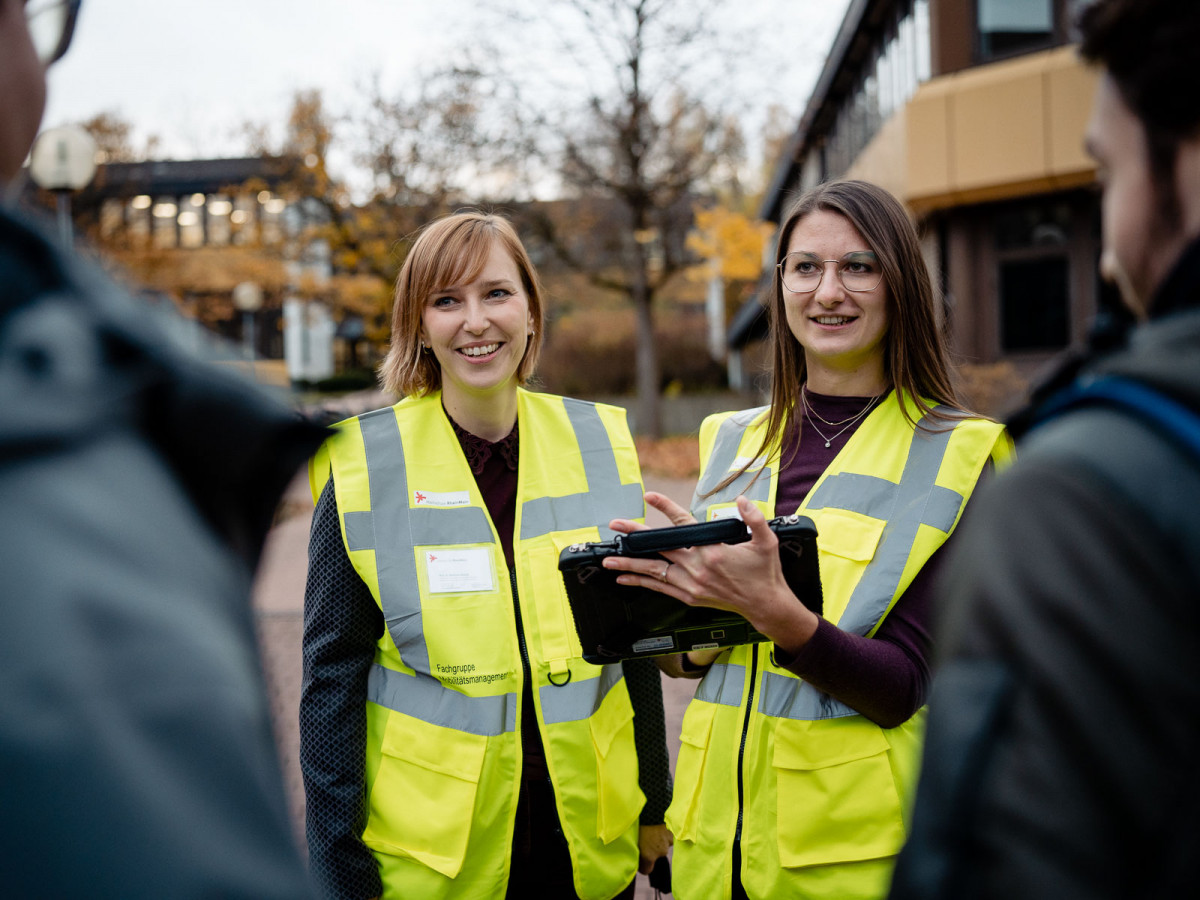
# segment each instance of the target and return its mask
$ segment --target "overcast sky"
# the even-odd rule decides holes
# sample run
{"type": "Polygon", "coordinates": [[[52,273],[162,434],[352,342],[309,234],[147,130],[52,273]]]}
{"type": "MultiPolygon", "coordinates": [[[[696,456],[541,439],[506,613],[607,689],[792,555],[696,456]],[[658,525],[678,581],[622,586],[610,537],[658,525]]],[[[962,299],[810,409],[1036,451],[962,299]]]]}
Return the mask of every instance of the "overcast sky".
{"type": "MultiPolygon", "coordinates": [[[[70,53],[49,72],[50,97],[43,125],[48,127],[85,120],[101,112],[112,112],[135,125],[135,147],[152,134],[160,138],[163,155],[179,158],[228,155],[245,151],[242,126],[247,120],[282,125],[296,90],[320,88],[330,109],[352,112],[365,81],[377,72],[385,89],[398,88],[419,71],[462,56],[465,36],[482,5],[480,0],[208,0],[186,3],[175,0],[85,0],[70,53]]],[[[734,0],[729,9],[741,24],[755,26],[756,45],[746,51],[756,61],[743,89],[747,131],[761,128],[761,115],[769,103],[782,103],[798,118],[850,0],[734,0]]],[[[514,57],[519,61],[531,49],[512,39],[514,57]]],[[[510,4],[537,7],[538,0],[506,0],[510,4]]]]}

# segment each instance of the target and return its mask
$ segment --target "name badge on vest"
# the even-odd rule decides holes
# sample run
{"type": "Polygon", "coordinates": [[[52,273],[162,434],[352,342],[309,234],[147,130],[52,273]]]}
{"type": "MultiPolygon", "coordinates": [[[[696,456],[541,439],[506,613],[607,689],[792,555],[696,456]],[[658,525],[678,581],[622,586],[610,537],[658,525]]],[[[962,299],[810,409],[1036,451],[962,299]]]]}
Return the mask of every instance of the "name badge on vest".
{"type": "Polygon", "coordinates": [[[447,593],[491,592],[495,590],[491,552],[489,548],[451,548],[425,549],[425,557],[429,592],[433,594],[447,593]]]}
{"type": "Polygon", "coordinates": [[[425,491],[415,490],[413,494],[413,505],[419,507],[423,506],[428,507],[449,508],[470,506],[470,495],[468,491],[440,492],[425,491]]]}

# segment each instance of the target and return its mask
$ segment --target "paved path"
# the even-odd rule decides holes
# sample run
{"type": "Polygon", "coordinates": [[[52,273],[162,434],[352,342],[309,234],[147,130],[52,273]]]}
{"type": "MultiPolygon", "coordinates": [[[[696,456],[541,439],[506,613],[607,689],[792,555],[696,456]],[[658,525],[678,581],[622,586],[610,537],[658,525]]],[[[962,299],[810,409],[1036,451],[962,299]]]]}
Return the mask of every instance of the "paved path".
{"type": "MultiPolygon", "coordinates": [[[[281,518],[269,534],[253,596],[256,618],[274,722],[296,835],[303,847],[304,795],[298,760],[298,710],[301,676],[301,651],[303,596],[307,570],[307,546],[312,506],[306,481],[300,477],[290,486],[281,509],[281,518]]],[[[698,682],[663,677],[663,687],[667,735],[673,769],[677,755],[682,714],[698,682]]],[[[662,492],[683,505],[688,504],[695,481],[646,476],[646,489],[662,492]]],[[[647,900],[654,895],[645,878],[638,877],[637,900],[647,900]]],[[[653,510],[647,520],[653,526],[670,524],[653,510]]]]}

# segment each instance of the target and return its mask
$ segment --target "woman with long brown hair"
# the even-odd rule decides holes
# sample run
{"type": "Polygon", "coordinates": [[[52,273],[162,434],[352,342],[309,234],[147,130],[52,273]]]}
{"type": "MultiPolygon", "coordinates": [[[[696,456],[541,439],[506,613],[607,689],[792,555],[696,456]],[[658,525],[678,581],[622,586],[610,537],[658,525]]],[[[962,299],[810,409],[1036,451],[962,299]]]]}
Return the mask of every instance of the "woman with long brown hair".
{"type": "MultiPolygon", "coordinates": [[[[674,797],[666,820],[676,836],[674,891],[681,898],[879,898],[886,894],[891,868],[906,833],[907,798],[913,788],[929,669],[929,587],[937,556],[987,465],[1007,459],[1012,447],[1001,426],[963,411],[951,383],[934,290],[914,226],[900,203],[877,185],[842,180],[815,187],[792,204],[780,227],[770,315],[774,373],[770,406],[709,417],[700,430],[701,474],[691,513],[654,492],[646,500],[677,524],[736,515],[748,525],[751,541],[667,552],[665,560],[610,559],[622,583],[648,586],[690,604],[736,610],[771,642],[690,652],[663,662],[670,674],[704,678],[684,718],[674,797]],[[824,610],[812,611],[786,587],[768,518],[800,512],[817,525],[824,610]]],[[[621,532],[641,528],[628,521],[612,523],[621,532]]]]}

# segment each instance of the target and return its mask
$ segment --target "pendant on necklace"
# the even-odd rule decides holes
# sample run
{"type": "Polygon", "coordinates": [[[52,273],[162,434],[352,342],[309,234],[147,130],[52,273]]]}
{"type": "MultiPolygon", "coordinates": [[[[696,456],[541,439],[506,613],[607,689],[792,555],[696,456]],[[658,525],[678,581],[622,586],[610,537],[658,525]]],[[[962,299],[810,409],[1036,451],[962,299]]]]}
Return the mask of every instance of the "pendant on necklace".
{"type": "Polygon", "coordinates": [[[830,442],[828,441],[825,442],[825,447],[828,448],[831,446],[830,442]]]}

